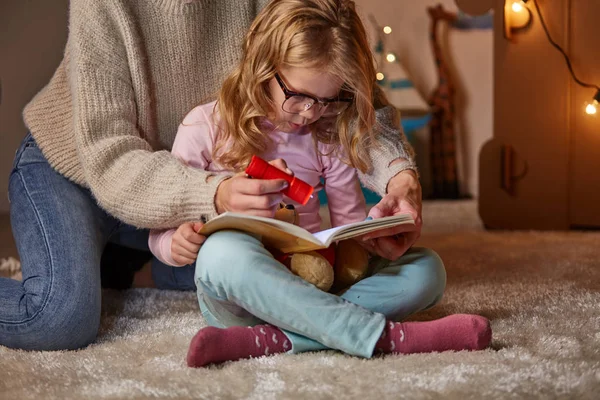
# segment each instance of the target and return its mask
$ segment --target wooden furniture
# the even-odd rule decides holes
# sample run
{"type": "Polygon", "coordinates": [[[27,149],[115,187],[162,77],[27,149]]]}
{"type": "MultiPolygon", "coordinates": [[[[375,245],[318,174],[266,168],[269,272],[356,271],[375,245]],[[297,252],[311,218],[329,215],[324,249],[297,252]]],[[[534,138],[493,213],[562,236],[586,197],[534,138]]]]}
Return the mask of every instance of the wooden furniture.
{"type": "MultiPolygon", "coordinates": [[[[529,27],[513,35],[514,42],[506,40],[503,30],[504,0],[455,0],[465,12],[476,14],[495,8],[494,51],[495,62],[494,127],[494,137],[483,146],[480,155],[479,211],[484,224],[490,228],[535,229],[600,228],[600,118],[587,115],[584,111],[584,104],[594,96],[594,90],[580,87],[573,81],[562,55],[549,43],[532,0],[527,4],[533,16],[529,27]]],[[[537,0],[552,37],[569,55],[578,76],[586,82],[600,83],[600,42],[597,38],[597,17],[600,13],[600,2],[593,0],[537,0]]]]}

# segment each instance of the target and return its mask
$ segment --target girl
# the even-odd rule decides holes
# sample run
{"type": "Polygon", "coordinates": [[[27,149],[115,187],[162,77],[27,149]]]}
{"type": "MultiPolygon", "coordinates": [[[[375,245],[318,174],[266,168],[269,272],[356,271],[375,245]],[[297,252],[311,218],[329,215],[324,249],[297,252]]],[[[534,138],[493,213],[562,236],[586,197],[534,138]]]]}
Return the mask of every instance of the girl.
{"type": "MultiPolygon", "coordinates": [[[[319,179],[324,178],[333,226],[365,219],[365,203],[356,176],[356,169],[364,172],[370,168],[369,149],[378,145],[374,132],[375,116],[372,101],[376,88],[375,71],[364,28],[351,0],[273,0],[257,17],[245,39],[243,57],[237,69],[225,80],[217,102],[195,108],[182,122],[172,151],[191,166],[213,171],[243,171],[253,153],[268,159],[278,158],[277,165],[319,188],[319,179]]],[[[454,315],[432,322],[392,322],[433,306],[441,299],[445,283],[445,270],[439,257],[431,250],[413,248],[400,258],[390,261],[376,256],[370,259],[371,275],[351,287],[340,296],[323,292],[294,275],[265,249],[257,237],[239,231],[219,231],[206,239],[193,232],[198,226],[184,224],[176,230],[151,232],[150,247],[165,263],[178,266],[193,261],[199,248],[195,276],[201,312],[211,327],[200,330],[191,341],[187,360],[190,367],[290,351],[294,353],[328,348],[367,358],[376,353],[407,353],[486,348],[492,339],[489,323],[483,316],[454,315]]],[[[302,226],[311,231],[319,230],[318,200],[315,196],[306,206],[297,205],[302,226]]],[[[278,202],[282,199],[274,195],[271,201],[278,202]]]]}

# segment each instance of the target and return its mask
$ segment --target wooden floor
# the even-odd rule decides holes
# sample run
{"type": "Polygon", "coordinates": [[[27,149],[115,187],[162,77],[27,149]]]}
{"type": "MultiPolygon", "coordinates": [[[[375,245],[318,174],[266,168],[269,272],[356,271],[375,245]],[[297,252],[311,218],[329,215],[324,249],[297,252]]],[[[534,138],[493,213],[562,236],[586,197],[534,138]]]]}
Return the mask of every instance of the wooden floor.
{"type": "Polygon", "coordinates": [[[18,258],[18,256],[12,234],[10,225],[10,221],[8,213],[0,213],[0,258],[6,258],[11,257],[18,258]]]}

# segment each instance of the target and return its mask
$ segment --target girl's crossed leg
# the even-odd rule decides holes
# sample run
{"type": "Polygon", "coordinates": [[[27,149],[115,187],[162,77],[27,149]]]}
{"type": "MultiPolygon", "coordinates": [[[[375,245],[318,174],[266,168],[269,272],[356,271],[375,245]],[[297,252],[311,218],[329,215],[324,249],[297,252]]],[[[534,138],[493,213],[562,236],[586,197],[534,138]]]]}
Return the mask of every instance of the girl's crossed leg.
{"type": "Polygon", "coordinates": [[[294,353],[326,349],[336,349],[354,355],[370,358],[376,351],[386,353],[407,353],[486,348],[492,338],[486,318],[468,315],[454,315],[436,321],[426,322],[394,323],[390,320],[401,320],[412,314],[430,308],[440,300],[445,286],[446,275],[442,262],[435,252],[422,248],[412,249],[398,260],[391,262],[378,258],[373,259],[373,274],[354,285],[340,296],[321,291],[290,272],[285,266],[275,260],[256,237],[237,231],[223,231],[213,234],[204,244],[197,259],[196,282],[201,310],[210,327],[200,330],[191,343],[188,355],[188,365],[201,366],[211,363],[289,351],[294,353]]]}

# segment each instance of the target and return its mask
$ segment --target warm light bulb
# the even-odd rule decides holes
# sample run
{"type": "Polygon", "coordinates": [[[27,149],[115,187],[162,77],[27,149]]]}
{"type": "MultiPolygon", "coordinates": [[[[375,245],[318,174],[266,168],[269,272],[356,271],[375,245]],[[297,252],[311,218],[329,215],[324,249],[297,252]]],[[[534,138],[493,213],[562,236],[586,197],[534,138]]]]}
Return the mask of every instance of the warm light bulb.
{"type": "Polygon", "coordinates": [[[593,116],[597,115],[600,110],[600,88],[599,88],[593,98],[591,102],[586,102],[586,105],[585,110],[586,114],[593,116]]]}
{"type": "Polygon", "coordinates": [[[515,31],[525,28],[529,25],[531,18],[531,13],[526,5],[527,1],[521,0],[505,0],[504,13],[504,36],[511,41],[515,31]]]}
{"type": "Polygon", "coordinates": [[[520,1],[518,2],[514,2],[512,5],[512,10],[517,13],[522,12],[524,8],[521,2],[520,1]]]}
{"type": "Polygon", "coordinates": [[[386,34],[390,34],[392,31],[391,27],[387,26],[383,27],[383,32],[386,34]]]}
{"type": "Polygon", "coordinates": [[[598,102],[599,101],[594,100],[594,101],[590,103],[586,103],[586,107],[585,110],[588,115],[596,115],[598,111],[598,109],[600,105],[598,102]]]}
{"type": "Polygon", "coordinates": [[[385,77],[383,73],[379,72],[376,75],[376,79],[379,81],[383,81],[385,77]]]}
{"type": "Polygon", "coordinates": [[[393,63],[396,59],[396,56],[394,54],[390,53],[389,52],[386,56],[386,60],[391,63],[392,61],[393,63]]]}

